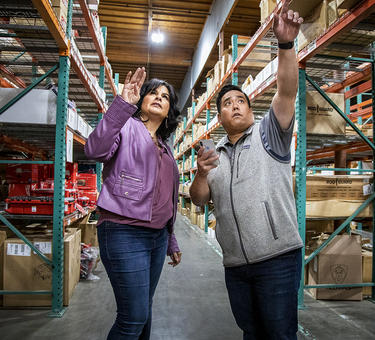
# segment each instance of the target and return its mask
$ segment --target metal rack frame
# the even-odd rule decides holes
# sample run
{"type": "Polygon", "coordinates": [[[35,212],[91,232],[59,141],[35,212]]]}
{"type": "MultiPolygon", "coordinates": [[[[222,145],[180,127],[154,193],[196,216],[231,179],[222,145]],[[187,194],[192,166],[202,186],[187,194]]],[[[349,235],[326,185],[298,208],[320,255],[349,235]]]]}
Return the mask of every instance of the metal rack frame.
{"type": "MultiPolygon", "coordinates": [[[[54,164],[54,171],[55,175],[54,184],[53,224],[52,247],[52,261],[43,254],[21,233],[7,219],[5,214],[0,214],[0,220],[7,226],[36,253],[45,262],[52,267],[52,286],[50,291],[0,291],[0,295],[13,294],[45,294],[52,295],[52,307],[49,317],[62,317],[65,311],[63,304],[63,280],[64,258],[64,246],[63,229],[66,224],[64,217],[64,188],[66,153],[66,142],[68,95],[71,64],[75,70],[79,78],[98,107],[101,117],[106,107],[89,85],[84,74],[78,65],[77,58],[71,53],[70,38],[72,26],[73,0],[69,0],[68,5],[67,28],[65,33],[59,23],[48,0],[32,0],[33,4],[47,26],[58,47],[59,56],[58,64],[34,81],[15,98],[0,109],[0,114],[7,110],[13,104],[59,69],[58,78],[58,88],[56,118],[55,151],[55,161],[37,161],[3,160],[0,163],[27,164],[54,164]]],[[[94,44],[99,54],[100,62],[100,75],[99,80],[100,86],[104,88],[106,75],[114,95],[117,93],[117,86],[112,78],[107,61],[96,36],[92,36],[94,44]]],[[[86,3],[80,0],[80,5],[91,34],[95,34],[86,3]]],[[[21,87],[26,87],[21,79],[2,66],[2,71],[6,71],[21,87]]],[[[100,191],[101,179],[101,167],[97,167],[98,187],[100,191]]],[[[17,62],[26,52],[22,51],[12,62],[17,62]]],[[[36,77],[37,69],[32,63],[32,77],[36,77]]],[[[77,136],[76,140],[82,143],[86,142],[82,138],[77,136]]],[[[107,33],[104,27],[103,34],[107,33]]],[[[11,33],[11,37],[17,36],[11,33]]],[[[12,47],[13,51],[18,47],[12,47]]],[[[49,64],[45,61],[44,65],[49,64]]]]}

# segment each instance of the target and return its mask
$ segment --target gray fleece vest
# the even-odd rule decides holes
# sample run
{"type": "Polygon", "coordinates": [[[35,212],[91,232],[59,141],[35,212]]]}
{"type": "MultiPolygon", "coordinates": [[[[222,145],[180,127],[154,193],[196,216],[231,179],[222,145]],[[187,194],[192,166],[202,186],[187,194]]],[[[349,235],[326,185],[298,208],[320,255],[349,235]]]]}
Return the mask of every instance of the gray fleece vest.
{"type": "Polygon", "coordinates": [[[215,206],[216,226],[216,237],[223,251],[223,264],[227,267],[239,266],[263,261],[303,246],[298,230],[295,203],[292,186],[292,172],[290,164],[290,158],[277,158],[268,147],[267,143],[262,141],[260,129],[260,124],[255,124],[251,132],[234,146],[231,157],[227,151],[222,149],[223,141],[219,142],[217,147],[220,152],[220,165],[209,172],[208,179],[212,200],[215,206]]]}

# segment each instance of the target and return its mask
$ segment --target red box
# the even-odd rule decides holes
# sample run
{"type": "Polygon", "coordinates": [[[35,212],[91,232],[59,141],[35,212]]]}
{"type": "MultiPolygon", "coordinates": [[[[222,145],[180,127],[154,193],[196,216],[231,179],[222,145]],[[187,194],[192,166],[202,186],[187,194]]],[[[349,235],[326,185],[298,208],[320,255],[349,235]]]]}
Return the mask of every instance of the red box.
{"type": "Polygon", "coordinates": [[[97,191],[95,190],[79,190],[79,197],[87,197],[89,200],[89,204],[91,205],[95,205],[97,201],[97,191]]]}
{"type": "Polygon", "coordinates": [[[64,206],[64,214],[67,215],[72,213],[76,210],[75,205],[75,200],[67,199],[65,199],[64,206]]]}
{"type": "Polygon", "coordinates": [[[43,167],[37,164],[8,164],[6,168],[6,179],[9,184],[24,184],[37,183],[40,178],[43,174],[43,167]]]}
{"type": "Polygon", "coordinates": [[[68,163],[67,161],[66,165],[66,169],[65,178],[70,181],[75,182],[77,181],[78,169],[78,163],[68,163]]]}
{"type": "Polygon", "coordinates": [[[29,199],[17,200],[5,199],[6,205],[5,211],[12,214],[47,215],[53,215],[53,200],[51,199],[40,200],[34,199],[31,196],[29,199]]]}
{"type": "Polygon", "coordinates": [[[30,196],[31,188],[30,184],[9,184],[8,188],[9,196],[9,197],[24,196],[30,196]]]}
{"type": "Polygon", "coordinates": [[[97,175],[95,174],[83,173],[79,173],[77,177],[77,184],[79,189],[82,190],[96,190],[97,188],[97,175]]]}

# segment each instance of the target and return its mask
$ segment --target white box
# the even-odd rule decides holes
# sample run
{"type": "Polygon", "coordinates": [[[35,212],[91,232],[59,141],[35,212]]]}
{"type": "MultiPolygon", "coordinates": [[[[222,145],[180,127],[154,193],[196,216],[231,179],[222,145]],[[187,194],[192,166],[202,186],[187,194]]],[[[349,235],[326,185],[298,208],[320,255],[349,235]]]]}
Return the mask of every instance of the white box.
{"type": "MultiPolygon", "coordinates": [[[[31,91],[0,115],[0,122],[13,123],[47,124],[54,125],[56,122],[57,96],[52,90],[35,89],[31,91]]],[[[17,95],[23,91],[23,89],[0,88],[0,106],[1,108],[17,95]]]]}
{"type": "Polygon", "coordinates": [[[88,126],[87,133],[87,139],[91,133],[92,133],[94,129],[91,125],[88,124],[87,128],[88,126]]]}
{"type": "Polygon", "coordinates": [[[84,119],[78,114],[77,117],[77,131],[83,136],[87,135],[86,134],[86,123],[84,119]]]}
{"type": "Polygon", "coordinates": [[[74,110],[70,108],[68,108],[67,115],[67,125],[73,129],[73,130],[77,130],[77,112],[74,110]]]}

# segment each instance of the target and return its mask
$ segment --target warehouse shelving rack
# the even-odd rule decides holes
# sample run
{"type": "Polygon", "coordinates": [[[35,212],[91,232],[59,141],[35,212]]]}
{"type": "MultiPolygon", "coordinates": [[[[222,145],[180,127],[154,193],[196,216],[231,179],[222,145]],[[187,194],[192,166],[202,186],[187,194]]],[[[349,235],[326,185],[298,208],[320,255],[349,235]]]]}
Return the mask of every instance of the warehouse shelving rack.
{"type": "MultiPolygon", "coordinates": [[[[0,294],[47,294],[52,295],[52,304],[51,317],[61,317],[64,313],[63,302],[63,254],[64,248],[63,227],[84,216],[78,213],[64,217],[64,188],[68,97],[76,101],[78,108],[82,110],[82,116],[91,121],[92,126],[98,122],[97,117],[105,112],[107,105],[90,81],[87,71],[72,46],[71,34],[72,26],[79,25],[84,37],[76,40],[79,49],[91,55],[98,54],[98,61],[84,63],[97,68],[100,87],[108,89],[116,96],[117,87],[113,79],[109,64],[105,56],[105,28],[101,28],[104,35],[104,46],[100,45],[87,5],[85,1],[78,1],[69,0],[66,34],[62,28],[48,0],[36,0],[30,1],[24,0],[12,5],[21,5],[28,22],[22,25],[10,23],[0,25],[1,32],[0,37],[7,39],[8,45],[6,51],[21,51],[16,57],[0,58],[1,72],[5,73],[17,86],[25,89],[22,93],[0,110],[0,114],[33,88],[50,77],[55,77],[54,72],[58,69],[58,85],[56,123],[55,135],[50,127],[21,124],[12,128],[8,125],[0,124],[1,133],[7,135],[12,142],[15,137],[21,137],[25,145],[31,145],[29,149],[42,148],[50,157],[54,157],[54,161],[46,160],[1,160],[0,163],[53,164],[55,176],[54,187],[52,261],[43,255],[35,246],[10,223],[5,214],[0,214],[0,220],[7,226],[47,263],[52,266],[52,289],[48,291],[0,291],[0,294]],[[32,74],[25,73],[24,68],[32,66],[32,74]],[[45,73],[35,80],[38,75],[38,71],[45,73]],[[33,58],[31,62],[28,53],[32,54],[33,58]],[[45,68],[51,66],[50,70],[46,72],[45,68]],[[29,78],[25,83],[22,78],[29,78]],[[105,84],[105,74],[108,80],[105,84]],[[26,82],[31,83],[26,88],[26,82]],[[74,73],[70,74],[72,69],[74,73]]],[[[74,133],[74,142],[77,150],[81,152],[86,139],[74,133]]],[[[97,166],[99,184],[101,167],[97,166]]],[[[40,220],[50,217],[34,216],[40,220]]]]}
{"type": "MultiPolygon", "coordinates": [[[[346,13],[330,26],[326,31],[298,53],[299,68],[299,89],[296,104],[296,118],[298,122],[296,161],[296,204],[300,235],[305,243],[306,213],[306,173],[308,168],[306,158],[310,161],[320,156],[334,153],[337,150],[348,150],[353,153],[370,150],[372,159],[374,155],[374,144],[359,130],[346,115],[335,108],[352,128],[358,133],[359,137],[336,138],[330,137],[329,143],[317,145],[311,149],[307,149],[307,145],[314,142],[314,136],[306,136],[306,80],[327,100],[333,104],[321,89],[321,85],[328,92],[335,92],[356,83],[371,75],[373,79],[346,93],[346,99],[353,95],[354,91],[372,90],[372,107],[361,113],[369,115],[375,112],[375,83],[374,54],[369,58],[350,58],[348,53],[343,55],[339,45],[334,47],[330,51],[333,55],[322,54],[340,38],[340,42],[346,41],[350,44],[354,42],[349,37],[354,28],[356,35],[355,45],[359,48],[367,45],[375,40],[374,36],[366,34],[366,24],[364,20],[370,16],[369,23],[374,18],[375,0],[365,0],[346,13]],[[341,70],[342,82],[326,86],[327,80],[323,83],[315,82],[332,69],[341,70]],[[355,71],[348,75],[348,71],[355,71]],[[362,68],[367,63],[366,67],[362,68]]],[[[260,41],[270,33],[274,15],[281,8],[281,4],[279,4],[250,40],[238,58],[236,54],[236,36],[232,36],[233,58],[233,65],[207,99],[202,107],[194,113],[192,121],[184,124],[183,134],[174,140],[174,145],[177,149],[176,160],[182,157],[199,141],[195,139],[190,147],[180,152],[179,144],[191,127],[196,119],[202,115],[204,108],[208,111],[212,100],[231,75],[233,84],[238,84],[238,70],[244,60],[260,41]]],[[[265,112],[268,108],[272,97],[275,92],[276,74],[274,74],[249,95],[252,105],[253,111],[265,112]]],[[[375,272],[374,267],[375,261],[373,256],[373,262],[372,283],[345,285],[324,285],[304,286],[304,270],[302,274],[299,295],[299,307],[304,308],[303,291],[308,288],[372,287],[372,301],[375,301],[375,272]]],[[[321,251],[335,235],[346,228],[353,219],[369,204],[374,200],[375,194],[371,194],[369,198],[349,217],[341,224],[327,241],[305,260],[305,252],[303,248],[303,257],[305,265],[321,251]]],[[[198,139],[208,138],[216,131],[222,129],[217,122],[198,139]]],[[[331,170],[348,172],[353,169],[330,169],[331,170]]],[[[311,169],[319,170],[327,168],[312,167],[311,169]]],[[[365,170],[375,174],[374,170],[365,170]]],[[[372,243],[374,245],[374,229],[372,243]]],[[[325,140],[320,135],[319,140],[325,140]]],[[[352,120],[355,115],[351,115],[352,120]]],[[[375,221],[373,216],[373,226],[375,221]]]]}

